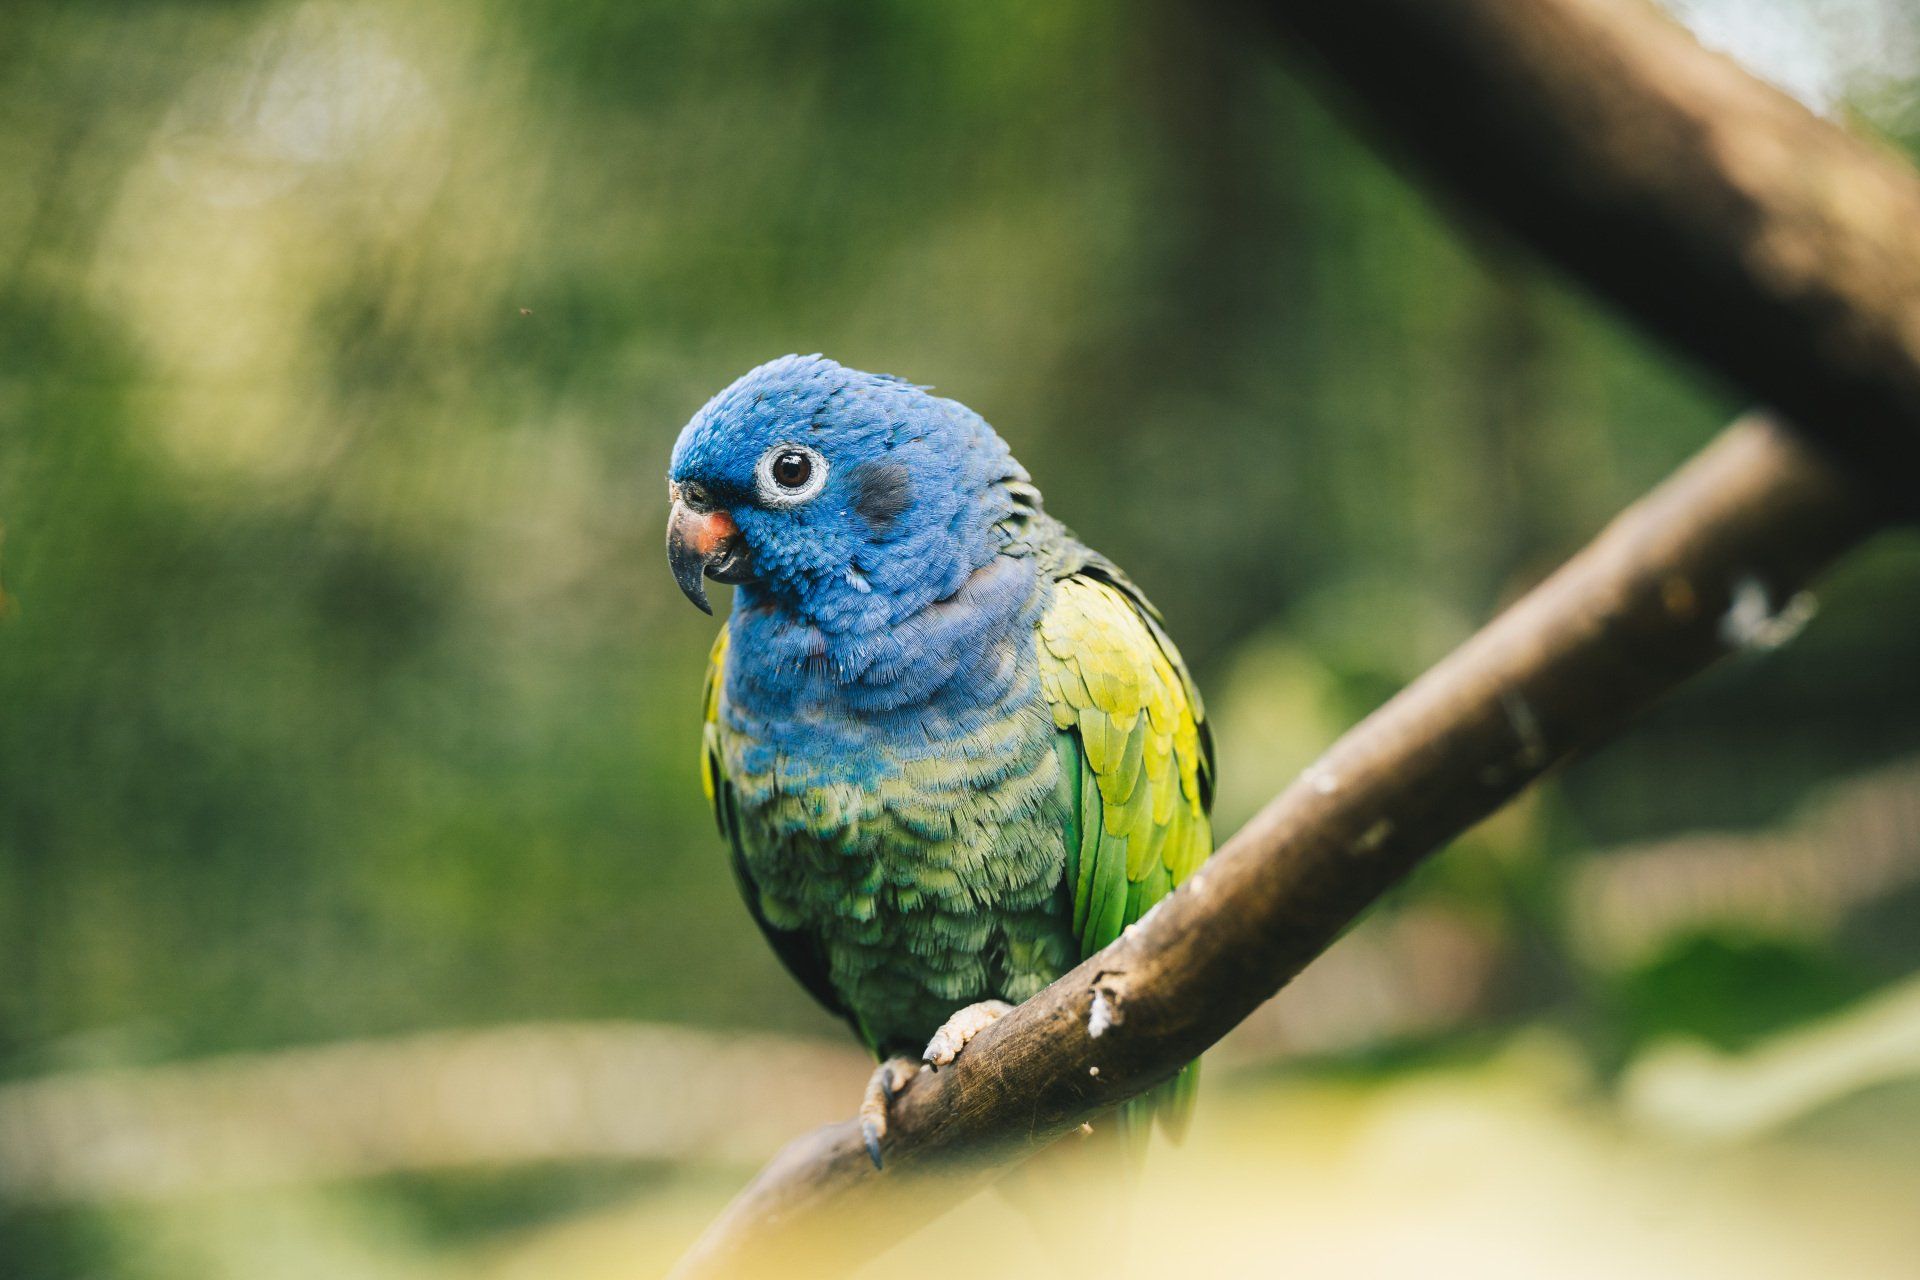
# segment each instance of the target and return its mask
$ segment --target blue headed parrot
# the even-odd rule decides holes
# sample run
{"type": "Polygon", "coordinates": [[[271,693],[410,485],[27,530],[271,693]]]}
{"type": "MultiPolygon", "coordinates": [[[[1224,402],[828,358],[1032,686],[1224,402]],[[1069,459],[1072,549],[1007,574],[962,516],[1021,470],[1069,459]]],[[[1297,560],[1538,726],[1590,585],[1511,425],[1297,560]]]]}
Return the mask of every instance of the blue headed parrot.
{"type": "MultiPolygon", "coordinates": [[[[888,1102],[919,1067],[950,1063],[975,1033],[1113,939],[1210,856],[1213,751],[1200,697],[1156,610],[1127,576],[1043,509],[1040,493],[999,435],[974,411],[897,377],[858,372],[818,355],[782,357],[749,372],[706,403],[682,431],[671,455],[668,557],[679,587],[706,612],[706,578],[735,587],[730,617],[712,648],[704,705],[701,776],[748,910],[793,976],[882,1059],[860,1109],[869,1155],[881,1164],[888,1102]]],[[[1152,1116],[1177,1137],[1192,1101],[1197,1065],[1122,1109],[1120,1125],[1142,1137],[1152,1116]]]]}

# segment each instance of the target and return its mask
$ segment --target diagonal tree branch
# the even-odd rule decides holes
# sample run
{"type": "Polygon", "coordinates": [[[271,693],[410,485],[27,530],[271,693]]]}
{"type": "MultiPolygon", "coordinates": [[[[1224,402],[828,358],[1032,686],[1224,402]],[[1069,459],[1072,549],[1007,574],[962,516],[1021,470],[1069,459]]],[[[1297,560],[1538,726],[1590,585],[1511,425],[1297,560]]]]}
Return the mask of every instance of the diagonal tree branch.
{"type": "Polygon", "coordinates": [[[1911,512],[1920,444],[1920,177],[1899,153],[1842,130],[1697,42],[1649,0],[1321,0],[1231,0],[1235,16],[1266,23],[1309,57],[1390,149],[1470,211],[1516,235],[1656,335],[1881,478],[1911,512]]]}
{"type": "Polygon", "coordinates": [[[895,1106],[886,1175],[873,1173],[851,1123],[796,1141],[747,1188],[681,1265],[684,1278],[784,1265],[804,1238],[846,1264],[879,1250],[986,1177],[1090,1116],[1166,1078],[1284,984],[1405,871],[1567,756],[1603,740],[1632,715],[1739,644],[1772,640],[1774,618],[1819,569],[1880,524],[1891,496],[1910,506],[1920,424],[1920,181],[1892,157],[1835,129],[1695,44],[1677,26],[1637,0],[1348,0],[1340,5],[1274,0],[1257,8],[1315,52],[1399,143],[1446,186],[1710,368],[1811,425],[1812,437],[1860,468],[1849,477],[1786,430],[1758,417],[1736,425],[1539,588],[1353,731],[1222,848],[1195,878],[1115,943],[982,1034],[951,1070],[921,1076],[895,1106]],[[837,1210],[858,1215],[860,1230],[814,1230],[837,1210]],[[1096,1001],[1108,1029],[1091,1034],[1096,1001]]]}
{"type": "Polygon", "coordinates": [[[790,1145],[737,1199],[680,1268],[681,1277],[723,1275],[789,1263],[801,1237],[843,1266],[882,1248],[976,1184],[991,1166],[1017,1160],[1088,1117],[1159,1082],[1227,1032],[1331,943],[1340,930],[1415,864],[1571,754],[1602,740],[1629,717],[1740,644],[1768,638],[1768,622],[1829,562],[1876,526],[1875,509],[1849,480],[1785,429],[1757,417],[1733,426],[1701,456],[1623,515],[1574,560],[1354,730],[1217,852],[1199,873],[1122,937],[980,1035],[951,1069],[921,1074],[894,1106],[885,1174],[873,1171],[854,1122],[827,1127],[790,1145]],[[887,1192],[929,1165],[945,1174],[935,1194],[888,1196],[887,1192]],[[857,1216],[860,1230],[806,1230],[830,1206],[857,1216]],[[1110,1026],[1096,1035],[1095,1004],[1110,1026]]]}

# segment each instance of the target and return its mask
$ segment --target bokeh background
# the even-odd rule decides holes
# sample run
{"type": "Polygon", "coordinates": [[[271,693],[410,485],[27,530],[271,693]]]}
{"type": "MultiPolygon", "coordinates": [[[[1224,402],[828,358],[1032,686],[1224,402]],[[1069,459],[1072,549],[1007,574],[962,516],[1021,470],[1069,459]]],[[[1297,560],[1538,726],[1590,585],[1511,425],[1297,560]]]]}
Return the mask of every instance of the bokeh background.
{"type": "MultiPolygon", "coordinates": [[[[866,1066],[771,958],[736,899],[693,770],[698,694],[713,623],[685,605],[663,566],[664,460],[677,429],[712,392],[764,358],[809,350],[936,385],[996,423],[1064,518],[1154,595],[1207,691],[1221,746],[1220,828],[1230,830],[1348,726],[1543,574],[1743,407],[1478,230],[1449,221],[1313,96],[1311,73],[1183,3],[545,0],[10,0],[0,20],[0,1268],[7,1280],[649,1275],[665,1264],[781,1138],[850,1109],[866,1066]]],[[[1824,583],[1813,621],[1784,647],[1745,654],[1434,862],[1217,1053],[1194,1140],[1156,1157],[1140,1265],[1287,1260],[1304,1275],[1908,1275],[1920,1235],[1920,541],[1876,542],[1824,583]]],[[[1920,143],[1920,15],[1895,0],[1688,0],[1683,17],[1818,109],[1906,148],[1920,143]]],[[[1023,1244],[1025,1226],[990,1196],[933,1231],[940,1249],[1023,1244]]]]}

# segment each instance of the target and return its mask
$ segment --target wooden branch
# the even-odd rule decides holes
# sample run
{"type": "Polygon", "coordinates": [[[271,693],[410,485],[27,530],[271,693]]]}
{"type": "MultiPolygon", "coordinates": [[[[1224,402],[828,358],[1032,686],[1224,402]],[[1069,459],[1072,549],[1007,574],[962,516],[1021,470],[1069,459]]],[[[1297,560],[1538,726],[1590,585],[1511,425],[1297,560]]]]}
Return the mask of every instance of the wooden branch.
{"type": "Polygon", "coordinates": [[[1846,133],[1699,44],[1648,0],[1234,0],[1314,56],[1391,149],[1461,202],[1535,248],[1659,337],[1852,459],[1912,512],[1920,448],[1920,178],[1897,152],[1846,133]]]}
{"type": "Polygon", "coordinates": [[[883,1248],[980,1183],[992,1167],[1019,1159],[1085,1119],[1159,1082],[1221,1037],[1330,944],[1341,929],[1409,869],[1568,755],[1602,740],[1630,716],[1741,643],[1772,639],[1767,627],[1819,569],[1876,526],[1876,510],[1842,474],[1786,430],[1758,417],[1733,426],[1701,456],[1623,515],[1574,560],[1354,730],[1222,848],[1190,881],[1115,942],[980,1035],[950,1069],[920,1075],[894,1106],[885,1173],[874,1172],[852,1121],[795,1141],[727,1209],[676,1273],[688,1279],[790,1266],[798,1243],[827,1253],[814,1261],[845,1268],[883,1248]],[[932,1167],[944,1175],[934,1188],[914,1174],[932,1167]]]}

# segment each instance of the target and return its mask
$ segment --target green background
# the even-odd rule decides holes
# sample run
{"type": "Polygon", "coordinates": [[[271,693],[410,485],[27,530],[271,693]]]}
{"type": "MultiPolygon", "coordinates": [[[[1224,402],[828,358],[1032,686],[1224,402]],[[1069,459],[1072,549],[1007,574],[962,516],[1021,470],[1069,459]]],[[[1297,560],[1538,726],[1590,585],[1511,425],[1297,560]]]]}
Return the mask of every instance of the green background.
{"type": "MultiPolygon", "coordinates": [[[[1449,221],[1327,111],[1298,67],[1180,3],[883,3],[13,3],[0,27],[0,1081],[444,1028],[559,1019],[635,1019],[836,1036],[770,956],[735,897],[693,768],[700,680],[713,627],[675,591],[661,554],[667,448],[705,397],[768,357],[807,350],[936,386],[992,420],[1066,520],[1155,597],[1208,694],[1221,738],[1221,828],[1230,830],[1337,734],[1541,576],[1744,407],[1478,228],[1449,221]]],[[[1904,882],[1815,923],[1683,920],[1632,963],[1596,964],[1573,943],[1581,871],[1620,847],[1692,832],[1790,829],[1829,783],[1920,750],[1920,545],[1907,535],[1881,540],[1832,577],[1806,634],[1779,652],[1741,655],[1397,892],[1388,912],[1433,904],[1477,922],[1499,974],[1472,1020],[1415,1045],[1359,1042],[1335,1057],[1374,1070],[1539,1025],[1558,1029],[1602,1077],[1663,1033],[1739,1048],[1840,1007],[1920,968],[1904,882]]],[[[0,1275],[160,1274],[89,1210],[0,1204],[0,1275]]],[[[391,1195],[428,1238],[565,1214],[605,1189],[555,1169],[499,1189],[434,1183],[391,1195]]],[[[1863,88],[1852,121],[1903,146],[1920,138],[1910,78],[1863,88]]]]}

